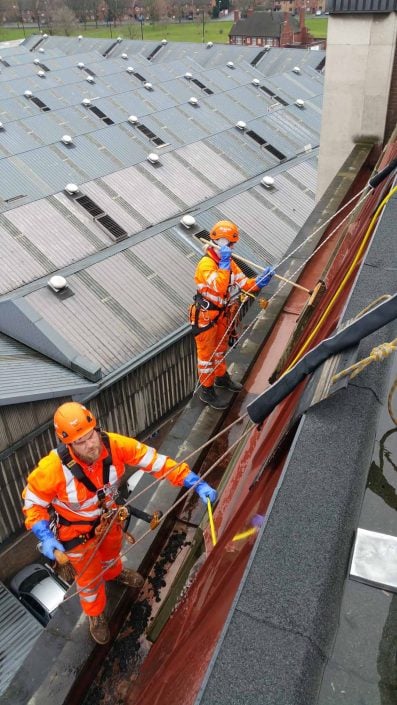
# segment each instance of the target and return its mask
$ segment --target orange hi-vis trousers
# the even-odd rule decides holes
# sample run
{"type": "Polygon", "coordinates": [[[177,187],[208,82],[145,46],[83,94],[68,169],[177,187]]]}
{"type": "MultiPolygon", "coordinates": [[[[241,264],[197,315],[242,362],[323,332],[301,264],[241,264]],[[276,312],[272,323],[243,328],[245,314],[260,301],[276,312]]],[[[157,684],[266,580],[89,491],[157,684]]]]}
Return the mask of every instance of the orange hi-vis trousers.
{"type": "Polygon", "coordinates": [[[98,546],[99,540],[94,538],[76,547],[67,553],[70,561],[76,572],[76,584],[78,589],[81,606],[84,613],[90,616],[97,616],[104,611],[106,603],[105,581],[114,580],[122,570],[122,563],[119,556],[122,543],[122,530],[119,524],[114,523],[101,543],[93,558],[94,549],[98,546]],[[115,563],[111,565],[113,559],[117,559],[115,563]],[[101,577],[102,570],[107,570],[101,577]]]}
{"type": "Polygon", "coordinates": [[[225,355],[228,349],[228,335],[225,334],[228,327],[228,316],[222,312],[217,319],[215,324],[203,332],[195,336],[195,340],[197,351],[197,356],[198,374],[200,385],[204,387],[210,387],[214,385],[215,377],[221,377],[226,373],[227,369],[225,361],[225,355]]]}

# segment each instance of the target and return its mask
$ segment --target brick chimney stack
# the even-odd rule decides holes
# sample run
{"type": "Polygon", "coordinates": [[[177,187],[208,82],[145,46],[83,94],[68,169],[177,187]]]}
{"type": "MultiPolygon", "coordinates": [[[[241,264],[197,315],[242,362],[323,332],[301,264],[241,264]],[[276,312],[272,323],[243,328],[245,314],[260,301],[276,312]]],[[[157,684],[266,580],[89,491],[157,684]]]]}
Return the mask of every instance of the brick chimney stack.
{"type": "Polygon", "coordinates": [[[240,17],[240,10],[234,10],[234,22],[235,22],[239,21],[240,17]]]}

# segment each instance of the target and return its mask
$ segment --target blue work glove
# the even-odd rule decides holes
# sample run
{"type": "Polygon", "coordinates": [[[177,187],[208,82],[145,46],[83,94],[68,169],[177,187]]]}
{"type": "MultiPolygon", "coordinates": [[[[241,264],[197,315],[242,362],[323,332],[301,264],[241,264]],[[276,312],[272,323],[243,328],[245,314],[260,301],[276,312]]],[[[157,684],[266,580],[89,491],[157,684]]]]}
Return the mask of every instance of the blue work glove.
{"type": "Polygon", "coordinates": [[[223,245],[220,249],[218,253],[220,257],[219,265],[218,265],[220,269],[226,270],[230,270],[231,268],[231,262],[232,252],[229,246],[225,245],[223,245]]]}
{"type": "Polygon", "coordinates": [[[57,549],[64,553],[65,550],[63,546],[55,537],[49,526],[49,522],[46,520],[42,520],[35,523],[32,527],[32,531],[41,543],[40,549],[41,553],[51,560],[55,560],[54,549],[57,549]]]}
{"type": "Polygon", "coordinates": [[[269,283],[273,276],[275,272],[274,268],[270,266],[268,266],[263,270],[262,274],[258,275],[255,280],[257,285],[261,288],[265,287],[269,283]]]}
{"type": "Polygon", "coordinates": [[[217,491],[205,482],[201,480],[199,476],[196,473],[190,472],[184,479],[183,483],[186,488],[190,489],[194,484],[199,483],[194,487],[195,491],[199,496],[206,506],[207,504],[207,499],[209,499],[212,505],[216,501],[218,496],[217,491]]]}

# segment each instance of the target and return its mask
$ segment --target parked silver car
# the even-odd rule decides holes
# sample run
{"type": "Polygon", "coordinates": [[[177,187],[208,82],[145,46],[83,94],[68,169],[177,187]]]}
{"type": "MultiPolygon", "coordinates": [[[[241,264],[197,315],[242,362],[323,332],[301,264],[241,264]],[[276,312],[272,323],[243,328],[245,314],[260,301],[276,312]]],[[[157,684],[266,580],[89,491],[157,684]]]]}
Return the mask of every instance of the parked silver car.
{"type": "Polygon", "coordinates": [[[10,581],[10,589],[18,598],[21,602],[36,618],[43,626],[46,626],[56,609],[63,600],[66,592],[69,586],[56,575],[56,574],[49,566],[37,563],[33,563],[20,570],[10,581]]]}

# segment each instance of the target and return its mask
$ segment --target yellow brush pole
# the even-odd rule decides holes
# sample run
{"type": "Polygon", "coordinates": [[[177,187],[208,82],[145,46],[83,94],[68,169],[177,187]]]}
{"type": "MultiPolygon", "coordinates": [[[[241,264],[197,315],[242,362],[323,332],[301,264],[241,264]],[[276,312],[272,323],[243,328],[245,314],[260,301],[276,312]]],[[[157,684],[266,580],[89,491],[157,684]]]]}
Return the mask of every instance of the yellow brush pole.
{"type": "Polygon", "coordinates": [[[241,540],[247,538],[257,532],[257,528],[250,528],[250,529],[235,535],[232,540],[232,541],[236,541],[241,540]]]}
{"type": "MultiPolygon", "coordinates": [[[[286,282],[310,295],[314,292],[278,274],[274,274],[275,278],[286,282]]],[[[245,258],[233,252],[232,251],[232,256],[237,259],[261,271],[265,268],[261,265],[245,258]]],[[[209,246],[214,247],[220,249],[219,246],[202,238],[199,238],[202,243],[209,247],[209,246]]]]}
{"type": "Polygon", "coordinates": [[[215,528],[213,517],[212,509],[210,500],[208,498],[207,500],[207,506],[209,521],[211,534],[211,538],[214,546],[216,545],[217,541],[216,533],[215,528]]]}

